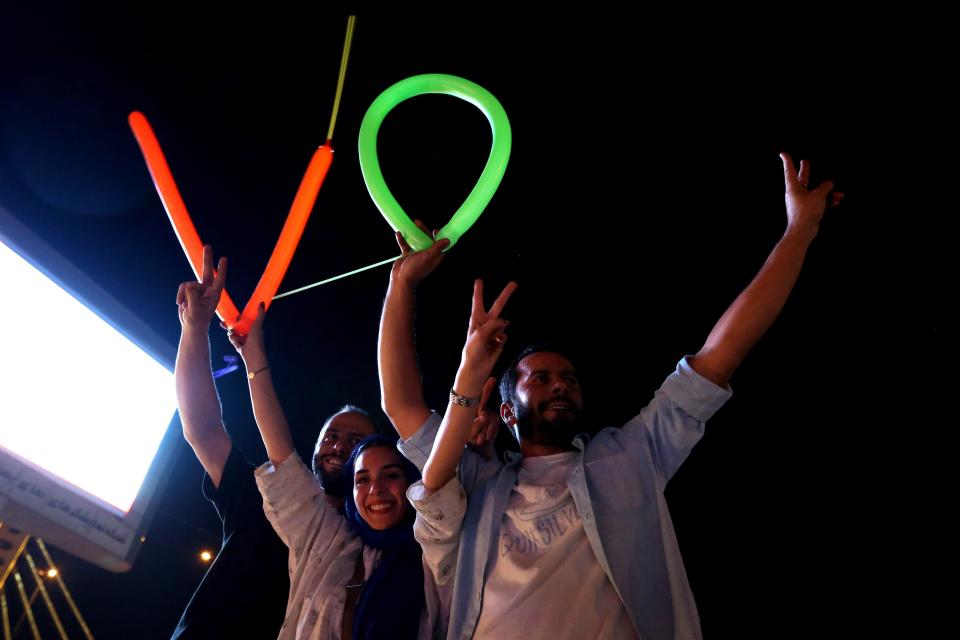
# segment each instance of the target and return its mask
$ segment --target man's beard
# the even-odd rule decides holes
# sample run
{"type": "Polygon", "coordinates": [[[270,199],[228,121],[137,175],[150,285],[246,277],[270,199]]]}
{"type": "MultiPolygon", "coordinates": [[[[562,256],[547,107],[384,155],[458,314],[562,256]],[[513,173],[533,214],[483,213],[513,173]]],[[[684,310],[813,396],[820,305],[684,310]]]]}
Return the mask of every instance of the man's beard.
{"type": "Polygon", "coordinates": [[[318,467],[320,481],[326,495],[341,498],[345,497],[346,487],[346,480],[342,469],[329,472],[325,470],[322,460],[318,467]]]}
{"type": "Polygon", "coordinates": [[[583,430],[580,425],[580,410],[574,407],[573,403],[563,398],[554,398],[549,402],[541,403],[539,415],[542,416],[545,409],[552,402],[563,400],[570,406],[570,410],[562,413],[549,420],[541,418],[537,421],[529,407],[523,405],[518,402],[515,410],[516,426],[519,437],[529,443],[573,450],[572,439],[583,430]]]}

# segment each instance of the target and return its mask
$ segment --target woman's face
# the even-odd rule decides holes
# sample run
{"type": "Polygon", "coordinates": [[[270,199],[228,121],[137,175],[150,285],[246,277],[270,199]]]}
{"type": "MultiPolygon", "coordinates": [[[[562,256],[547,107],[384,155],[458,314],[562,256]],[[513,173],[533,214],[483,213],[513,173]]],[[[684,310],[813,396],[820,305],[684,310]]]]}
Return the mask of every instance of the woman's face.
{"type": "Polygon", "coordinates": [[[392,448],[376,446],[366,449],[357,457],[354,468],[354,500],[359,514],[370,527],[376,530],[384,530],[399,524],[404,518],[410,506],[405,496],[409,483],[401,465],[400,454],[392,448]]]}

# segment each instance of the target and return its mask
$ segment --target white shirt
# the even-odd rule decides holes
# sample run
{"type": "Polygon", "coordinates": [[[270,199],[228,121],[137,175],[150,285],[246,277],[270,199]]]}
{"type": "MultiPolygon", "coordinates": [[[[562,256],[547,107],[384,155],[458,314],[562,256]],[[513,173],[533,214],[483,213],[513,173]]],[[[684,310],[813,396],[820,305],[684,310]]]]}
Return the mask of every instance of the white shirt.
{"type": "MultiPolygon", "coordinates": [[[[285,619],[277,640],[337,640],[341,637],[347,585],[353,576],[358,554],[363,553],[364,580],[368,579],[379,561],[380,550],[364,546],[361,540],[351,529],[346,519],[328,504],[318,479],[306,467],[298,455],[294,453],[277,467],[268,461],[256,470],[255,477],[264,501],[264,511],[277,533],[290,550],[289,565],[291,588],[285,619]]],[[[441,599],[429,568],[424,566],[425,583],[410,587],[425,589],[426,605],[422,614],[418,639],[444,637],[449,607],[449,593],[442,598],[448,603],[441,614],[441,599]]]]}
{"type": "Polygon", "coordinates": [[[483,597],[483,606],[475,635],[479,638],[578,638],[633,639],[637,637],[625,608],[592,550],[567,484],[567,478],[579,453],[575,451],[545,456],[524,458],[500,526],[496,557],[487,577],[483,597]]]}

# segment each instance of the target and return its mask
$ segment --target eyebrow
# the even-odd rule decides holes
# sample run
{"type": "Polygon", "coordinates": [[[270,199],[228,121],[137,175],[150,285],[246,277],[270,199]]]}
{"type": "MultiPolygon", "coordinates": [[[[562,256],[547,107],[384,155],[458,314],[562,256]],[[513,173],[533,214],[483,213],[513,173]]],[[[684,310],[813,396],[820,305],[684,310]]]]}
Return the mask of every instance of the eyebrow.
{"type": "MultiPolygon", "coordinates": [[[[381,470],[391,468],[397,468],[402,470],[401,465],[396,463],[390,463],[392,464],[385,465],[381,467],[381,470]]],[[[368,469],[363,468],[356,471],[354,475],[359,475],[363,473],[369,473],[368,469]]]]}
{"type": "MultiPolygon", "coordinates": [[[[550,373],[550,370],[545,368],[539,368],[531,371],[527,376],[531,376],[542,373],[550,373]]],[[[571,369],[565,369],[557,372],[562,375],[572,375],[577,376],[575,370],[571,369]]]]}
{"type": "Polygon", "coordinates": [[[324,435],[324,437],[331,434],[347,437],[352,437],[362,439],[368,435],[360,431],[338,428],[328,428],[324,435]]]}

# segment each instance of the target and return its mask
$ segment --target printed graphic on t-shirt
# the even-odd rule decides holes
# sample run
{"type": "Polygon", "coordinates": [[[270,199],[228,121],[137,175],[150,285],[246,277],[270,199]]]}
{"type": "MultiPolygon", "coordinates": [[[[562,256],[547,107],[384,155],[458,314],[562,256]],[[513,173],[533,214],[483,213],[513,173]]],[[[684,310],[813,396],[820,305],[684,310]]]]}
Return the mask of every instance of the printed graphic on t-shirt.
{"type": "Polygon", "coordinates": [[[485,581],[481,609],[474,637],[504,638],[602,638],[610,640],[635,639],[632,624],[620,599],[593,552],[567,481],[578,460],[578,451],[524,459],[500,524],[498,553],[485,581]]]}
{"type": "Polygon", "coordinates": [[[554,483],[549,485],[532,487],[535,492],[535,498],[533,503],[523,505],[515,510],[516,517],[521,520],[531,520],[547,513],[555,507],[557,501],[567,489],[565,483],[554,483]]]}
{"type": "Polygon", "coordinates": [[[541,499],[534,503],[525,503],[514,509],[508,509],[507,515],[512,521],[512,526],[503,527],[500,536],[500,557],[510,554],[539,555],[545,552],[568,533],[581,525],[581,518],[573,502],[568,489],[565,484],[556,484],[545,487],[536,487],[536,497],[541,499]]]}

